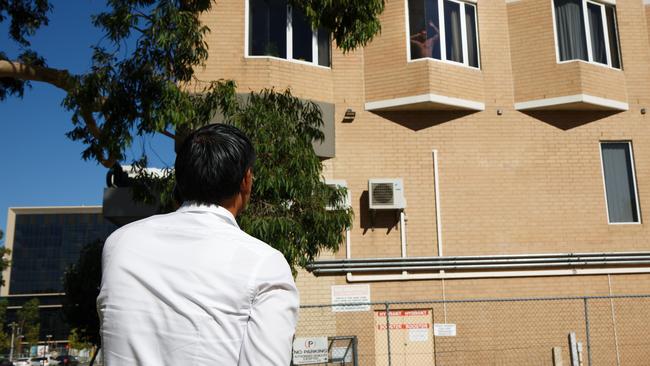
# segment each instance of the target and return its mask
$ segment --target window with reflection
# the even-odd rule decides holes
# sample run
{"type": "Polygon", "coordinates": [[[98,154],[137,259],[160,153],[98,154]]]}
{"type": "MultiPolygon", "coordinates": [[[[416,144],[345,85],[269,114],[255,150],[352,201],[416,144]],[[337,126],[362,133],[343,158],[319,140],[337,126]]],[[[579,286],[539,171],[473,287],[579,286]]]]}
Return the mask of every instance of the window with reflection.
{"type": "Polygon", "coordinates": [[[556,27],[556,37],[559,59],[560,61],[581,60],[601,64],[620,69],[621,65],[615,6],[586,0],[554,0],[554,7],[556,27]]]}
{"type": "Polygon", "coordinates": [[[327,67],[331,66],[331,41],[330,32],[323,28],[313,30],[309,21],[300,9],[291,7],[286,0],[249,0],[248,56],[268,56],[304,62],[327,67]]]}
{"type": "Polygon", "coordinates": [[[479,68],[479,56],[477,14],[476,5],[460,1],[450,0],[408,0],[410,56],[411,60],[427,58],[450,61],[472,67],[479,68]]]}
{"type": "Polygon", "coordinates": [[[601,143],[601,158],[606,197],[606,204],[609,223],[613,224],[626,223],[640,223],[640,212],[638,202],[638,196],[636,184],[635,171],[631,142],[627,141],[619,142],[613,142],[605,141],[601,143]]]}

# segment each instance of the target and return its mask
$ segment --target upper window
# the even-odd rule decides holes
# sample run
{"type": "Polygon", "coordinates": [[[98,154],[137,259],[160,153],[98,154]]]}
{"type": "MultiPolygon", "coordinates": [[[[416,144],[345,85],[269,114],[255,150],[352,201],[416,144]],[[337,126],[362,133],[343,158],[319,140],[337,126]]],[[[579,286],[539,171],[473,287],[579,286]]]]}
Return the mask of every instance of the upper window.
{"type": "Polygon", "coordinates": [[[635,178],[634,166],[631,143],[627,142],[601,142],[602,163],[609,223],[640,223],[640,216],[635,178]]]}
{"type": "Polygon", "coordinates": [[[479,67],[479,55],[476,6],[472,4],[453,0],[408,0],[409,24],[410,58],[413,60],[423,58],[430,58],[450,61],[477,68],[479,67]]]}
{"type": "Polygon", "coordinates": [[[597,63],[620,69],[621,65],[616,16],[616,10],[614,6],[586,0],[554,0],[558,53],[560,61],[581,60],[597,63]]]}
{"type": "Polygon", "coordinates": [[[324,29],[312,30],[311,26],[301,9],[293,8],[287,4],[287,0],[249,0],[248,56],[269,56],[305,62],[327,67],[331,66],[330,57],[330,50],[331,46],[330,33],[324,29]]]}

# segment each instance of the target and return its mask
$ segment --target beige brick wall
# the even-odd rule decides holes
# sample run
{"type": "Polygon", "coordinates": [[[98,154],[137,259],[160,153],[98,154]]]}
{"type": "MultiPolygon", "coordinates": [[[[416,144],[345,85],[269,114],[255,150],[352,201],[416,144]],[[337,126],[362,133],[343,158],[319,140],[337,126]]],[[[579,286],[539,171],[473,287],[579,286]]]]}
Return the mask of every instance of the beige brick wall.
{"type": "MultiPolygon", "coordinates": [[[[407,201],[408,256],[437,256],[436,220],[432,149],[439,151],[440,199],[444,255],[471,255],[610,251],[649,251],[649,225],[608,225],[598,142],[606,140],[632,140],[642,219],[649,217],[650,167],[650,120],[638,110],[650,106],[650,29],[646,17],[650,12],[641,1],[619,1],[617,5],[623,72],[576,61],[557,65],[550,0],[523,0],[507,4],[502,0],[480,0],[477,5],[482,69],[478,70],[432,61],[407,62],[404,0],[388,0],[382,19],[383,32],[367,47],[348,54],[333,49],[331,70],[274,59],[244,59],[244,0],[223,0],[204,20],[213,30],[208,39],[211,53],[207,66],[198,73],[201,80],[235,79],[241,91],[290,87],[297,96],[336,104],[336,157],[325,162],[326,177],[348,180],[355,217],[351,235],[353,258],[400,257],[400,235],[396,212],[378,212],[373,221],[367,209],[367,179],[402,177],[407,201]],[[485,111],[467,114],[441,111],[373,113],[364,110],[365,102],[419,94],[432,93],[485,102],[485,111]],[[582,93],[629,102],[630,110],[622,113],[582,112],[521,113],[513,109],[514,102],[582,93]],[[343,112],[350,107],[358,113],[352,123],[342,123],[343,112]]],[[[577,295],[601,295],[609,293],[607,276],[578,276],[444,281],[447,298],[577,295]]],[[[373,301],[442,298],[442,281],[375,282],[371,284],[373,301]]],[[[316,278],[302,271],[297,279],[304,304],[329,302],[331,284],[345,284],[344,276],[316,278]]],[[[613,293],[650,293],[648,275],[612,275],[613,293]]],[[[334,256],[345,258],[344,248],[334,256]]]]}

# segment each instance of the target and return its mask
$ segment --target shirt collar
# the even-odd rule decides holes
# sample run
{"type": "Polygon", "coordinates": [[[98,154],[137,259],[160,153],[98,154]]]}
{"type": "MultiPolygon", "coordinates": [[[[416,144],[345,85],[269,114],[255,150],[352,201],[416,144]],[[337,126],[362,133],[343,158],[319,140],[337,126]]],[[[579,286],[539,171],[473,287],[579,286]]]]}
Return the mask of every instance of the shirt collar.
{"type": "Polygon", "coordinates": [[[201,212],[212,213],[224,219],[228,223],[238,228],[239,227],[234,217],[231,212],[221,206],[216,205],[212,204],[205,204],[193,202],[185,202],[182,206],[178,208],[176,212],[201,212]]]}

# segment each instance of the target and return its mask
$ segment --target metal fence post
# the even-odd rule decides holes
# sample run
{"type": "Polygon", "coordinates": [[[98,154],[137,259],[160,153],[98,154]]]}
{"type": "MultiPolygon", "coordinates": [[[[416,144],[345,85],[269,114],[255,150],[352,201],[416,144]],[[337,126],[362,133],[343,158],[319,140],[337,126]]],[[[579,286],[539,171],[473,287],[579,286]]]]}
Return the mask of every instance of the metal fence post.
{"type": "Polygon", "coordinates": [[[359,366],[358,361],[358,340],[356,336],[354,336],[352,342],[353,340],[353,365],[355,366],[359,366]]]}
{"type": "Polygon", "coordinates": [[[587,349],[588,361],[588,365],[591,366],[592,364],[591,352],[590,339],[590,327],[588,311],[588,299],[589,298],[585,297],[583,298],[584,302],[584,315],[585,319],[586,335],[587,349]]]}
{"type": "Polygon", "coordinates": [[[387,303],[385,303],[386,315],[386,322],[387,338],[387,342],[388,362],[388,366],[391,366],[391,349],[390,328],[390,305],[387,301],[387,303]]]}

